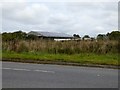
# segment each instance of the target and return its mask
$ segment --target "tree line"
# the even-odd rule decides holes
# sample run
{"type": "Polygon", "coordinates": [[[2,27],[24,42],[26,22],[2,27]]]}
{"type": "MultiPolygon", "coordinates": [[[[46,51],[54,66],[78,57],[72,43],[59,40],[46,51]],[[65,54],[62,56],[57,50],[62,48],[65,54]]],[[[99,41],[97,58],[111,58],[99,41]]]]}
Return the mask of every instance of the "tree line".
{"type": "MultiPolygon", "coordinates": [[[[2,33],[2,40],[4,41],[8,41],[21,40],[34,40],[38,39],[38,37],[34,35],[29,35],[25,32],[19,31],[15,31],[17,32],[8,33],[6,32],[2,33]]],[[[112,32],[105,34],[98,34],[96,38],[97,40],[120,40],[120,31],[112,31],[112,32]]],[[[91,38],[93,41],[95,38],[93,38],[88,35],[83,35],[85,36],[82,38],[84,40],[86,38],[91,38]]],[[[73,34],[73,37],[76,38],[81,38],[80,35],[77,34],[73,34]]]]}
{"type": "Polygon", "coordinates": [[[33,35],[29,35],[25,32],[19,31],[17,31],[12,33],[8,33],[6,32],[2,33],[2,40],[4,41],[8,41],[21,40],[34,40],[38,38],[37,36],[33,35]]]}
{"type": "Polygon", "coordinates": [[[120,40],[120,31],[112,31],[111,33],[103,34],[99,34],[97,37],[97,39],[103,40],[107,39],[112,40],[120,40]]]}
{"type": "MultiPolygon", "coordinates": [[[[112,31],[112,32],[105,34],[98,34],[96,38],[98,40],[120,40],[120,31],[112,31]]],[[[75,37],[73,38],[80,38],[84,40],[86,38],[90,38],[91,40],[95,40],[95,38],[93,37],[88,36],[90,35],[84,35],[82,38],[77,34],[72,35],[75,37]]]]}

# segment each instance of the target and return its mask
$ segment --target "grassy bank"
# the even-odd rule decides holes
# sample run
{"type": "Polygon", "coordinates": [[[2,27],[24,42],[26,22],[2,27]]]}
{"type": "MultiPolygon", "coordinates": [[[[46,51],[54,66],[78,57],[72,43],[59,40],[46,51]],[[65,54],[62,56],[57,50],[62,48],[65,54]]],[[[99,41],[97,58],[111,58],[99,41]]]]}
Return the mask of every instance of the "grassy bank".
{"type": "Polygon", "coordinates": [[[97,65],[95,64],[102,65],[118,65],[118,56],[120,55],[119,52],[118,47],[119,49],[119,45],[118,41],[113,41],[109,40],[105,41],[76,41],[70,40],[72,41],[66,41],[60,42],[49,40],[14,40],[12,41],[3,41],[2,44],[2,48],[3,52],[2,53],[2,57],[3,59],[7,59],[12,60],[12,59],[19,60],[24,60],[24,61],[28,60],[41,61],[45,61],[45,62],[49,61],[54,62],[66,62],[82,64],[92,64],[97,65]]]}
{"type": "Polygon", "coordinates": [[[39,61],[40,60],[47,61],[51,61],[66,62],[78,63],[83,64],[92,64],[107,65],[118,65],[118,54],[102,54],[88,53],[72,54],[71,55],[67,54],[53,54],[47,53],[35,52],[37,53],[33,52],[27,52],[17,53],[12,51],[12,52],[7,51],[3,51],[2,56],[2,58],[7,59],[14,59],[23,60],[21,59],[26,60],[35,60],[39,61]]]}

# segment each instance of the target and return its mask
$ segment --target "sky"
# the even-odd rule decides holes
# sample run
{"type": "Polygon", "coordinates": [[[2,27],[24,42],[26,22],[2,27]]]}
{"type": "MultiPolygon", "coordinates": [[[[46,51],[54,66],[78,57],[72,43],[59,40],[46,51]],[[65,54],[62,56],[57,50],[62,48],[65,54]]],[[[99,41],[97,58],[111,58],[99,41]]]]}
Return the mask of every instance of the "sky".
{"type": "Polygon", "coordinates": [[[71,35],[75,34],[79,34],[80,36],[89,35],[93,37],[94,37],[99,34],[105,34],[114,30],[118,30],[118,0],[44,0],[44,3],[43,0],[0,0],[1,1],[0,6],[0,26],[1,32],[12,32],[21,30],[25,32],[34,31],[42,31],[57,32],[66,33],[71,35]]]}

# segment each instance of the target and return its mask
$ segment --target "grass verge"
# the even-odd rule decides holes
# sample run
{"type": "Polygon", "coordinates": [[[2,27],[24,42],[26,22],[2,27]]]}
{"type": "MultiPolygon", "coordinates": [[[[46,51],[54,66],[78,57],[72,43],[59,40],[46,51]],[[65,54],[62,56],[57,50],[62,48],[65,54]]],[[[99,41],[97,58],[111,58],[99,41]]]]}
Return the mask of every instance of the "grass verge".
{"type": "Polygon", "coordinates": [[[37,53],[31,52],[26,52],[22,53],[10,52],[3,51],[2,53],[2,57],[3,59],[7,59],[11,60],[14,59],[28,61],[26,60],[41,61],[48,62],[46,61],[57,62],[63,62],[83,64],[88,64],[103,65],[115,65],[115,66],[119,65],[118,62],[118,54],[101,54],[89,53],[73,54],[70,55],[66,54],[51,54],[47,53],[35,52],[37,53]]]}

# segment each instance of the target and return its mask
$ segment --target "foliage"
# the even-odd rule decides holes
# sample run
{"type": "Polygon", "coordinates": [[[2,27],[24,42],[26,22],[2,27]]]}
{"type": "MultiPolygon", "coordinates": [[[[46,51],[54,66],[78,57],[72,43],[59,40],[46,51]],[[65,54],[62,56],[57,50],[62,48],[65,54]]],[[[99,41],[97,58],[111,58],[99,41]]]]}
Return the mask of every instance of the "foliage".
{"type": "Polygon", "coordinates": [[[25,40],[34,40],[38,39],[38,37],[34,35],[27,35],[27,33],[20,31],[15,31],[17,32],[9,33],[5,33],[7,32],[2,33],[2,40],[5,41],[12,41],[25,40]]]}
{"type": "Polygon", "coordinates": [[[112,31],[111,33],[103,34],[98,34],[97,36],[97,40],[118,40],[116,41],[120,40],[120,31],[112,31]]]}
{"type": "Polygon", "coordinates": [[[25,32],[19,31],[15,31],[17,32],[9,33],[4,32],[6,33],[2,33],[2,40],[5,41],[9,41],[22,40],[20,39],[24,40],[26,38],[27,34],[25,32]]]}
{"type": "Polygon", "coordinates": [[[90,38],[90,36],[88,35],[84,35],[82,39],[85,40],[85,38],[90,38]]]}
{"type": "Polygon", "coordinates": [[[86,35],[82,38],[90,38],[90,36],[88,35],[86,35]]]}
{"type": "MultiPolygon", "coordinates": [[[[11,41],[24,40],[36,40],[40,38],[34,35],[29,35],[26,33],[21,31],[17,31],[12,33],[8,33],[6,32],[2,33],[2,40],[5,41],[11,41]]],[[[97,36],[97,40],[109,40],[107,39],[112,40],[120,40],[120,31],[112,31],[111,33],[103,34],[98,34],[97,36]]],[[[82,38],[77,34],[72,35],[75,37],[73,38],[82,38]]],[[[90,38],[90,36],[88,35],[84,35],[83,38],[84,41],[84,38],[90,38]]],[[[94,40],[94,39],[95,38],[91,39],[94,40]]]]}
{"type": "Polygon", "coordinates": [[[120,40],[120,31],[113,31],[110,33],[105,34],[108,36],[110,40],[120,40]]]}
{"type": "Polygon", "coordinates": [[[97,40],[106,40],[107,38],[108,37],[104,34],[98,34],[97,36],[97,40]]]}
{"type": "Polygon", "coordinates": [[[31,35],[27,35],[26,38],[28,40],[34,40],[38,39],[38,37],[34,35],[30,34],[31,35]]]}
{"type": "Polygon", "coordinates": [[[74,38],[79,38],[81,37],[77,34],[73,34],[74,38]]]}
{"type": "MultiPolygon", "coordinates": [[[[94,53],[101,54],[112,53],[116,53],[120,52],[119,48],[119,44],[120,44],[117,40],[120,40],[120,32],[118,31],[114,31],[105,35],[99,34],[97,38],[98,39],[100,39],[100,42],[99,40],[97,41],[93,39],[92,41],[86,41],[82,40],[76,41],[77,40],[65,41],[63,42],[50,40],[40,39],[36,36],[32,35],[27,35],[25,32],[19,31],[11,33],[2,33],[2,38],[3,42],[2,43],[2,49],[6,51],[24,52],[40,52],[44,52],[56,54],[71,54],[88,53],[94,53]],[[107,37],[105,42],[104,39],[107,35],[107,37]]],[[[89,35],[85,35],[84,38],[88,38],[90,37],[89,35]]],[[[78,37],[78,35],[74,34],[74,36],[78,37]]]]}
{"type": "MultiPolygon", "coordinates": [[[[36,36],[32,35],[27,35],[25,32],[19,31],[11,33],[2,33],[2,44],[1,42],[3,52],[2,55],[3,55],[2,58],[10,58],[12,61],[13,57],[14,59],[29,60],[31,59],[36,60],[58,60],[67,62],[71,62],[87,64],[101,64],[114,65],[118,65],[118,56],[120,52],[120,42],[117,41],[120,40],[120,32],[118,31],[114,31],[105,35],[99,34],[97,37],[98,40],[94,40],[94,38],[93,37],[93,41],[88,40],[88,41],[81,40],[77,41],[76,40],[64,41],[65,42],[50,40],[40,39],[36,36]]],[[[90,36],[89,35],[85,35],[84,38],[90,38],[90,36]]],[[[74,37],[79,37],[79,36],[75,34],[74,37]]]]}

